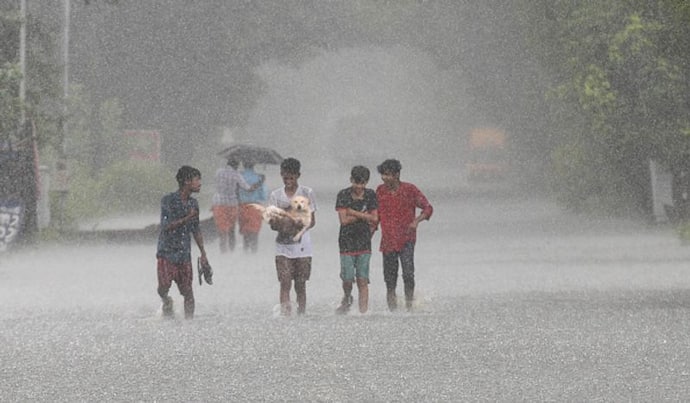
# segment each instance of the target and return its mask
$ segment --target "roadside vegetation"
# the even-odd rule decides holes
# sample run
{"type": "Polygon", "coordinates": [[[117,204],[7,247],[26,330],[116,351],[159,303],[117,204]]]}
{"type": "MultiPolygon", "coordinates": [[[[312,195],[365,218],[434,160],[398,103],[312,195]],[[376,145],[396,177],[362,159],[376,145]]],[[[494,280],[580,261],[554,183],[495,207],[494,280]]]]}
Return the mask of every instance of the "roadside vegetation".
{"type": "MultiPolygon", "coordinates": [[[[653,159],[678,176],[690,171],[690,6],[686,0],[616,0],[592,2],[565,0],[519,0],[510,2],[490,1],[467,5],[462,2],[344,2],[338,6],[352,23],[363,38],[378,37],[384,45],[398,42],[436,55],[439,65],[463,68],[473,81],[469,90],[476,104],[503,126],[511,128],[514,160],[531,174],[531,182],[554,195],[563,207],[583,213],[630,216],[648,220],[651,205],[649,163],[653,159]],[[466,44],[442,31],[449,24],[428,24],[430,18],[454,20],[463,13],[495,16],[493,42],[466,44]],[[466,56],[465,45],[474,47],[475,55],[488,54],[499,73],[511,79],[499,80],[485,73],[487,63],[466,56]]],[[[127,211],[156,205],[161,193],[170,189],[176,159],[164,154],[161,164],[125,164],[128,145],[122,139],[126,111],[119,98],[94,98],[87,83],[71,83],[69,97],[63,102],[60,62],[55,60],[58,29],[28,16],[27,94],[24,106],[17,97],[20,76],[18,64],[19,20],[16,4],[6,1],[0,11],[0,130],[3,143],[20,141],[27,131],[17,126],[22,106],[32,124],[43,162],[53,168],[56,160],[68,160],[73,184],[65,204],[65,217],[72,222],[78,216],[103,214],[113,209],[127,211]]],[[[272,56],[290,60],[304,47],[277,19],[261,26],[236,24],[226,37],[239,39],[226,45],[248,64],[237,63],[227,77],[228,82],[252,79],[251,66],[272,56]]],[[[245,84],[234,105],[239,123],[261,91],[258,83],[245,84]]],[[[168,151],[176,144],[201,144],[192,152],[195,157],[214,151],[212,141],[190,142],[188,131],[166,139],[168,151]]],[[[314,24],[299,25],[300,5],[291,3],[282,11],[294,17],[291,27],[310,37],[314,24]]],[[[237,21],[256,21],[256,14],[266,12],[263,7],[237,9],[237,21]]],[[[315,22],[322,18],[332,5],[321,4],[310,11],[315,22]]],[[[678,233],[690,239],[690,228],[682,217],[678,233]]],[[[196,13],[213,15],[212,5],[198,4],[196,13]]],[[[126,2],[108,1],[98,7],[127,7],[126,2]]],[[[93,45],[93,63],[102,62],[99,48],[93,45]]],[[[156,11],[173,15],[176,6],[156,11]]]]}

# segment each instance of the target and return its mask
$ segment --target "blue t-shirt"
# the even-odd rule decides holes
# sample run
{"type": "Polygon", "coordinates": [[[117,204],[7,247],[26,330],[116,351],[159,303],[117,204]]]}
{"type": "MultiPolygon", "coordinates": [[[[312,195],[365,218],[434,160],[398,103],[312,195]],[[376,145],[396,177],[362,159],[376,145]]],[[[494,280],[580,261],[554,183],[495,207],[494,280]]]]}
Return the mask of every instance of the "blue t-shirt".
{"type": "MultiPolygon", "coordinates": [[[[266,201],[266,191],[263,185],[252,191],[245,190],[240,187],[238,194],[240,203],[258,203],[260,204],[266,201]]],[[[262,180],[261,176],[252,169],[246,167],[242,173],[245,180],[249,185],[253,185],[258,183],[262,180]]]]}
{"type": "Polygon", "coordinates": [[[171,230],[164,229],[172,222],[180,219],[188,215],[191,209],[195,209],[199,211],[198,201],[190,196],[187,200],[186,203],[182,201],[180,191],[168,194],[161,199],[161,207],[160,230],[156,257],[163,258],[177,264],[191,262],[191,236],[199,231],[199,221],[197,216],[197,218],[171,230]]]}

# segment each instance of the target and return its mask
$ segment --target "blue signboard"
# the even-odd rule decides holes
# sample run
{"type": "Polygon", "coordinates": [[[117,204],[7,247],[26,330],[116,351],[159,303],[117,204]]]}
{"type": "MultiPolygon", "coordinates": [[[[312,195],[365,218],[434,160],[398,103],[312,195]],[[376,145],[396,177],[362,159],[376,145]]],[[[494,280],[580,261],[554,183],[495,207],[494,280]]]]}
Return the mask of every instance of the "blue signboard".
{"type": "Polygon", "coordinates": [[[24,216],[24,204],[20,199],[14,198],[10,198],[8,199],[0,199],[0,252],[6,251],[11,244],[18,239],[21,232],[24,216]]]}

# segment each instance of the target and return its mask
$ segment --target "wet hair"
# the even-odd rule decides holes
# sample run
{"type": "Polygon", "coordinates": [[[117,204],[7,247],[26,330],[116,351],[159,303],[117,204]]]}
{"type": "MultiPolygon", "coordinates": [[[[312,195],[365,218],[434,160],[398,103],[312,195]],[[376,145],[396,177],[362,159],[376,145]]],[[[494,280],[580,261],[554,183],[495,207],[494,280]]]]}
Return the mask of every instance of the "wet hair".
{"type": "Polygon", "coordinates": [[[368,182],[370,177],[370,173],[369,169],[363,166],[358,165],[352,168],[351,173],[351,179],[356,183],[360,184],[368,182]]]}
{"type": "Polygon", "coordinates": [[[231,158],[227,160],[227,165],[233,167],[231,168],[237,169],[239,166],[239,161],[233,158],[231,158]]]}
{"type": "Polygon", "coordinates": [[[377,171],[381,174],[388,173],[399,173],[402,167],[400,162],[395,159],[387,159],[377,167],[377,171]]]}
{"type": "Polygon", "coordinates": [[[193,167],[184,165],[179,169],[176,175],[176,179],[180,188],[184,185],[186,181],[191,180],[197,177],[201,178],[201,174],[199,170],[193,167]]]}
{"type": "Polygon", "coordinates": [[[280,167],[281,173],[296,174],[300,174],[301,164],[299,160],[290,157],[285,159],[281,162],[280,167]]]}

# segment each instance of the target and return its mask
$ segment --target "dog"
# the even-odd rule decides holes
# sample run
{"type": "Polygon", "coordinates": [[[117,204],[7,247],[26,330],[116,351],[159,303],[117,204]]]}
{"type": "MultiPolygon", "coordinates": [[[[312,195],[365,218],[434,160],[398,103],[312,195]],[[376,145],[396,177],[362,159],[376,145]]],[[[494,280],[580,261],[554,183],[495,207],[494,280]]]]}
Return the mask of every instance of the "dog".
{"type": "Polygon", "coordinates": [[[309,199],[307,197],[296,195],[290,201],[290,208],[285,210],[275,206],[261,206],[263,205],[253,203],[251,206],[261,211],[263,220],[268,223],[273,219],[291,218],[294,222],[303,225],[299,232],[292,237],[293,242],[299,241],[303,235],[311,226],[312,212],[309,199]]]}

